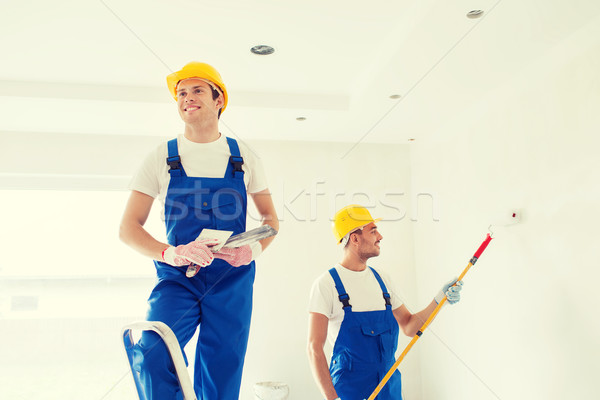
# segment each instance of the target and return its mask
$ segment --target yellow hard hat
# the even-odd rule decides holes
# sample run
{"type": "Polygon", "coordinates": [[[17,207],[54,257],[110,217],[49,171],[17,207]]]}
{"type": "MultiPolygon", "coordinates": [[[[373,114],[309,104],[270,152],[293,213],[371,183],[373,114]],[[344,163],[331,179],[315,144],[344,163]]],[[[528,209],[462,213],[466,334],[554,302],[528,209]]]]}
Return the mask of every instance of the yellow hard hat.
{"type": "Polygon", "coordinates": [[[224,111],[228,102],[228,96],[226,88],[218,71],[209,64],[197,62],[190,62],[184,66],[181,70],[173,73],[167,76],[167,85],[174,99],[177,100],[177,94],[176,90],[179,82],[185,79],[192,78],[198,78],[207,81],[217,86],[217,89],[221,91],[224,97],[224,103],[221,111],[224,111]]]}
{"type": "Polygon", "coordinates": [[[382,218],[373,219],[369,211],[365,207],[355,204],[353,205],[349,205],[341,209],[335,214],[332,226],[334,235],[338,243],[338,245],[347,234],[370,223],[380,221],[382,218]]]}

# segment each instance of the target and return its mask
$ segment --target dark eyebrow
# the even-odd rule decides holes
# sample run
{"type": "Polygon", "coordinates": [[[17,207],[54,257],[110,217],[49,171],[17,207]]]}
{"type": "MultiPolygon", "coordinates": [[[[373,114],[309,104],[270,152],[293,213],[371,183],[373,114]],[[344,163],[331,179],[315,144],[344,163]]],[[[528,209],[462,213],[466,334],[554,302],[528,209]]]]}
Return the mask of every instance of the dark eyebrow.
{"type": "MultiPolygon", "coordinates": [[[[198,85],[199,86],[195,86],[190,89],[203,88],[202,86],[198,85]]],[[[178,89],[177,92],[183,91],[187,89],[183,88],[182,89],[178,89]]]]}

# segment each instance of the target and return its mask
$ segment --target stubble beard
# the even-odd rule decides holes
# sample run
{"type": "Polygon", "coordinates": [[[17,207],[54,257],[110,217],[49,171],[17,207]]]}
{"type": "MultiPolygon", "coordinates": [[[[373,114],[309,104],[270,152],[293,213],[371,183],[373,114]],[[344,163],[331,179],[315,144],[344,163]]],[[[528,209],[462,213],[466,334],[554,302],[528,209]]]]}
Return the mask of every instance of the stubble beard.
{"type": "Polygon", "coordinates": [[[376,257],[380,255],[380,250],[378,249],[375,250],[362,252],[359,254],[362,259],[367,260],[371,258],[376,257]]]}

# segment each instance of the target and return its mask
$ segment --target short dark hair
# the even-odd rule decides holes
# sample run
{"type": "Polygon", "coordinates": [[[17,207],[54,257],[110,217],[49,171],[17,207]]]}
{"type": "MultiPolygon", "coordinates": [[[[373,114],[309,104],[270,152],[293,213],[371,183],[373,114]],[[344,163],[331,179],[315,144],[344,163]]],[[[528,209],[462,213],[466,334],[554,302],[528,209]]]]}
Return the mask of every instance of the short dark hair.
{"type": "MultiPolygon", "coordinates": [[[[209,85],[211,88],[212,92],[212,96],[213,100],[216,100],[219,96],[221,93],[211,85],[209,85]]],[[[218,113],[218,117],[219,119],[223,108],[220,108],[218,113]]]]}
{"type": "Polygon", "coordinates": [[[350,242],[350,237],[351,235],[356,233],[357,234],[362,235],[362,229],[356,229],[356,230],[350,233],[349,234],[348,240],[345,244],[344,248],[347,248],[350,242]]]}

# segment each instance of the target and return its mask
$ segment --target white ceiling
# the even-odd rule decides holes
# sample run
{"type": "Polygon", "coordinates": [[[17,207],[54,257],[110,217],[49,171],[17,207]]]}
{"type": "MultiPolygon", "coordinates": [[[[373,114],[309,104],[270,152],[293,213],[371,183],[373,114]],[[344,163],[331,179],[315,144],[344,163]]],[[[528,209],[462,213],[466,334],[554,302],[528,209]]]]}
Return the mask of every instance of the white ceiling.
{"type": "Polygon", "coordinates": [[[3,1],[0,10],[0,132],[172,136],[183,127],[164,83],[166,75],[193,60],[211,63],[220,71],[229,90],[230,103],[222,118],[222,131],[247,139],[312,140],[353,142],[402,143],[412,138],[427,140],[446,123],[540,57],[600,13],[598,0],[553,1],[479,0],[328,1],[244,0],[219,1],[187,0],[105,0],[3,1]],[[256,56],[248,50],[256,44],[269,44],[277,50],[271,56],[256,56]],[[486,11],[481,19],[468,19],[465,14],[474,8],[486,11]],[[398,100],[388,98],[395,93],[404,96],[398,100]],[[298,116],[307,117],[307,121],[295,121],[298,116]]]}

